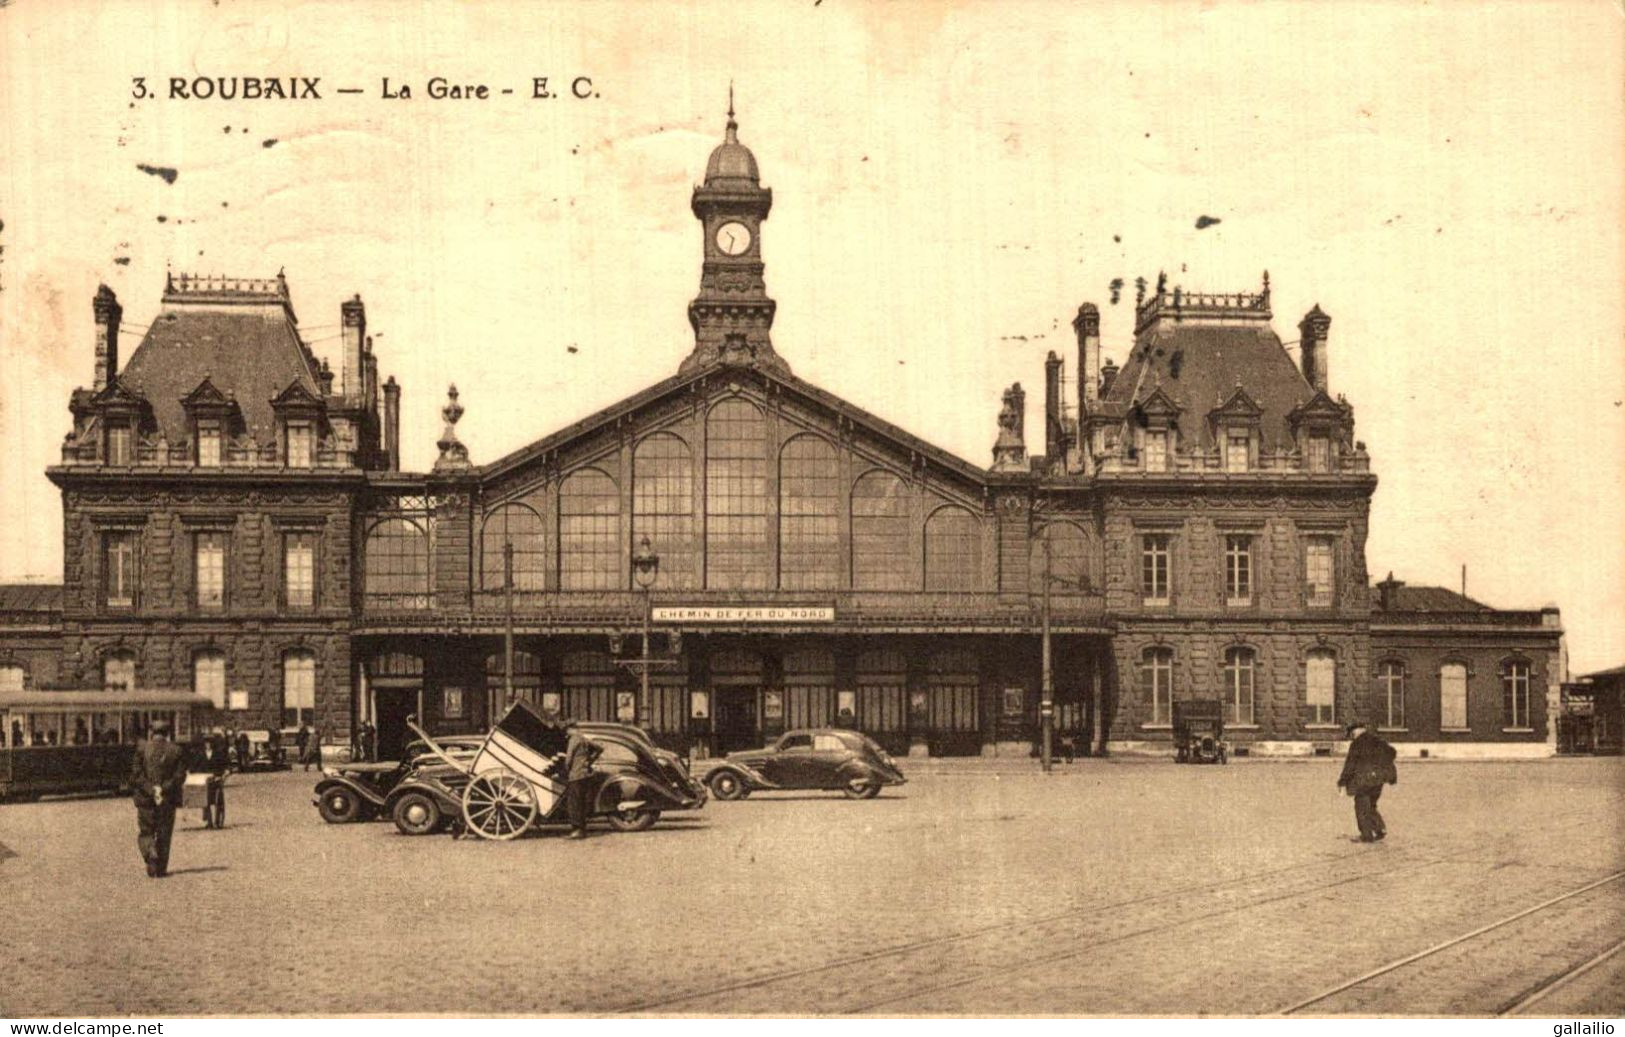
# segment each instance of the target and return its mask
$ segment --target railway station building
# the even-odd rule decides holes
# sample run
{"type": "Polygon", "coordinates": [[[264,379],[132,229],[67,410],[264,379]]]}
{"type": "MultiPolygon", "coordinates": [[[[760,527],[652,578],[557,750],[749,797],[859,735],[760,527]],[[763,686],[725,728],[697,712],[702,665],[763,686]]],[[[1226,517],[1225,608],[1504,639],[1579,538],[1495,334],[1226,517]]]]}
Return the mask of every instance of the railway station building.
{"type": "Polygon", "coordinates": [[[690,202],[703,255],[687,349],[673,349],[671,377],[504,457],[477,462],[456,435],[463,404],[451,390],[431,471],[400,470],[399,385],[381,377],[360,296],[342,303],[339,370],[318,359],[302,336],[287,281],[173,276],[137,349],[120,364],[121,305],[105,286],[95,296],[94,378],[69,401],[74,424],[48,476],[63,493],[65,563],[60,589],[0,593],[0,680],[44,686],[193,688],[212,697],[234,727],[317,723],[327,743],[346,744],[359,722],[376,723],[383,752],[401,745],[410,714],[440,733],[484,729],[512,695],[573,718],[640,722],[662,744],[709,755],[761,744],[793,726],[851,726],[902,754],[1030,753],[1046,709],[1075,752],[1167,744],[1175,701],[1222,700],[1237,748],[1262,753],[1328,749],[1357,716],[1411,749],[1548,751],[1563,661],[1557,610],[1501,611],[1441,589],[1370,582],[1364,552],[1376,479],[1350,404],[1331,388],[1331,318],[1316,306],[1298,321],[1301,362],[1291,359],[1275,329],[1268,276],[1242,292],[1203,294],[1159,281],[1139,294],[1132,342],[1106,349],[1095,305],[1075,313],[1076,357],[1043,360],[1043,428],[1028,437],[1019,383],[990,422],[991,463],[973,464],[796,376],[771,341],[776,312],[764,274],[771,195],[731,116],[690,202]],[[648,688],[639,681],[648,622],[648,688]]]}

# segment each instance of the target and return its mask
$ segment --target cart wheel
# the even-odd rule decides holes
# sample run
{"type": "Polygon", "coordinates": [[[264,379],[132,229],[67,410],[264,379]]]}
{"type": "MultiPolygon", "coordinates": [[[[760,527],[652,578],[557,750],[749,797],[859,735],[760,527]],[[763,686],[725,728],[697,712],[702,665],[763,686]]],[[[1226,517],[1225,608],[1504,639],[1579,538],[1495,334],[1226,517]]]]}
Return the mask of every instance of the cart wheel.
{"type": "Polygon", "coordinates": [[[499,768],[475,776],[464,791],[462,800],[464,816],[469,828],[484,839],[507,840],[515,838],[531,824],[537,813],[537,802],[531,785],[524,779],[504,769],[499,768]]]}

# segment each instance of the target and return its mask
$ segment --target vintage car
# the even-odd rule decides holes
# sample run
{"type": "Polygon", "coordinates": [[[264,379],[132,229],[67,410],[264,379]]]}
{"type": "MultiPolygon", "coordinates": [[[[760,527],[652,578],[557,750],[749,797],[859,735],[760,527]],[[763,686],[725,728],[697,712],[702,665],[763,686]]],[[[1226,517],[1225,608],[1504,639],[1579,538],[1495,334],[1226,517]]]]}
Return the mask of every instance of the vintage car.
{"type": "Polygon", "coordinates": [[[788,731],[771,747],[728,754],[707,773],[706,782],[718,800],[741,799],[758,790],[805,789],[840,790],[851,798],[874,798],[883,786],[904,784],[906,780],[894,760],[875,741],[858,732],[841,729],[806,729],[788,731]]]}
{"type": "MultiPolygon", "coordinates": [[[[680,758],[671,752],[653,747],[645,733],[631,726],[607,723],[582,723],[579,729],[602,750],[593,767],[588,793],[589,812],[621,831],[642,831],[652,826],[665,811],[700,809],[708,797],[705,787],[692,778],[680,758]]],[[[425,760],[386,797],[384,809],[404,835],[428,834],[464,818],[464,793],[473,778],[464,767],[425,760]]],[[[567,821],[561,803],[556,811],[536,820],[539,825],[567,821]]]]}
{"type": "MultiPolygon", "coordinates": [[[[392,795],[415,770],[425,765],[444,764],[428,751],[427,744],[419,740],[409,744],[401,761],[359,762],[332,765],[324,768],[322,777],[315,786],[312,802],[327,823],[345,823],[392,816],[392,795]]],[[[450,756],[472,758],[483,742],[483,735],[448,735],[436,740],[450,756]]]]}
{"type": "Polygon", "coordinates": [[[1176,763],[1213,763],[1226,764],[1228,760],[1228,748],[1224,738],[1224,703],[1216,700],[1192,700],[1173,702],[1172,721],[1176,763]]]}

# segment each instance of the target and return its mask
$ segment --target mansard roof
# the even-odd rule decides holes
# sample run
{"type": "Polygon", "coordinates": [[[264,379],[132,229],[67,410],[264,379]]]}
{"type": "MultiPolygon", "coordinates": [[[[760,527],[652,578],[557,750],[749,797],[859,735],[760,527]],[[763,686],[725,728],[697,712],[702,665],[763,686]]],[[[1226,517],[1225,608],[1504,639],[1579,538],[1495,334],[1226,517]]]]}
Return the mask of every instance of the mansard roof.
{"type": "Polygon", "coordinates": [[[986,480],[987,471],[890,423],[798,377],[759,366],[736,366],[716,362],[699,369],[668,378],[478,469],[483,477],[497,476],[558,449],[580,437],[633,414],[665,398],[683,392],[693,384],[721,373],[774,385],[831,414],[930,461],[966,479],[979,483],[986,480]]]}
{"type": "Polygon", "coordinates": [[[192,435],[182,399],[207,378],[222,395],[236,400],[247,432],[264,444],[274,438],[275,416],[270,401],[296,381],[306,392],[319,397],[317,363],[298,333],[296,318],[281,279],[248,281],[217,279],[204,280],[179,278],[169,283],[160,311],[117,379],[150,400],[158,427],[172,443],[187,440],[192,435]]]}

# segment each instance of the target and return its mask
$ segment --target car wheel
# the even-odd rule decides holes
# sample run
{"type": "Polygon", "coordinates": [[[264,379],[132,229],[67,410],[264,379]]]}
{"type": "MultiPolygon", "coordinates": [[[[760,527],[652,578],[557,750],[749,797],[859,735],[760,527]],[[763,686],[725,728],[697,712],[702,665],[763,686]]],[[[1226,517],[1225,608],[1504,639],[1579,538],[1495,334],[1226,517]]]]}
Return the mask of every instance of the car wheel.
{"type": "Polygon", "coordinates": [[[317,807],[324,821],[333,824],[349,823],[357,820],[360,815],[361,805],[359,798],[348,789],[340,787],[327,789],[321,796],[317,807]]]}
{"type": "Polygon", "coordinates": [[[430,795],[414,791],[404,794],[396,803],[392,812],[392,817],[399,831],[404,835],[413,836],[430,834],[440,827],[443,817],[439,806],[430,795]]]}
{"type": "Polygon", "coordinates": [[[733,800],[743,798],[746,793],[742,779],[734,772],[730,770],[722,770],[710,778],[708,783],[712,792],[718,800],[733,800]]]}
{"type": "Polygon", "coordinates": [[[843,792],[848,798],[857,799],[871,799],[877,796],[882,786],[878,782],[855,779],[843,787],[843,792]]]}
{"type": "Polygon", "coordinates": [[[643,831],[653,826],[661,815],[659,810],[646,807],[611,812],[606,816],[609,823],[616,831],[631,832],[643,831]]]}

